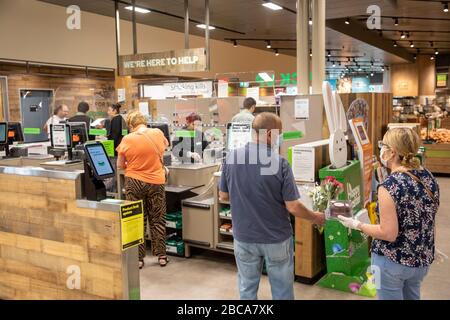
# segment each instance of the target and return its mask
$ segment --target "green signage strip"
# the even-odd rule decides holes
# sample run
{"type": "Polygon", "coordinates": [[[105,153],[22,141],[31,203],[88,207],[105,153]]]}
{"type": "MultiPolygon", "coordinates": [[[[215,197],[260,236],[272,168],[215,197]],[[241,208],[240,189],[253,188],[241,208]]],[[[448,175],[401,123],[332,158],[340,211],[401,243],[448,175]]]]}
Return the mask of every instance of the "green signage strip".
{"type": "Polygon", "coordinates": [[[112,140],[104,140],[100,142],[104,145],[108,157],[113,157],[115,156],[114,147],[114,141],[112,140]]]}
{"type": "Polygon", "coordinates": [[[299,131],[291,131],[287,132],[284,132],[283,135],[283,139],[286,140],[300,139],[301,138],[304,136],[303,132],[299,131]]]}
{"type": "Polygon", "coordinates": [[[190,130],[178,130],[180,131],[176,131],[175,136],[179,138],[195,138],[196,136],[196,131],[190,130]]]}
{"type": "Polygon", "coordinates": [[[41,134],[41,129],[39,128],[24,128],[23,132],[24,132],[25,135],[37,135],[41,134]]]}
{"type": "Polygon", "coordinates": [[[89,131],[89,135],[98,136],[106,136],[107,133],[106,129],[90,129],[89,131]]]}
{"type": "Polygon", "coordinates": [[[128,134],[128,130],[124,129],[123,131],[122,129],[122,136],[126,136],[128,134]]]}
{"type": "Polygon", "coordinates": [[[450,158],[450,151],[440,150],[427,150],[426,153],[426,157],[431,158],[450,158]]]}

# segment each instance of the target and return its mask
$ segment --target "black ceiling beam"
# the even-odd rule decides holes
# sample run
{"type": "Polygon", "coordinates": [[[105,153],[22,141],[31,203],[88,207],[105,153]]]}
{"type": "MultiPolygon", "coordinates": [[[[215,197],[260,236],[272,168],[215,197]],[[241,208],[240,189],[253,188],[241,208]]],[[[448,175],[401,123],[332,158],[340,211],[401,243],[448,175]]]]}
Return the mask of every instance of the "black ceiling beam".
{"type": "MultiPolygon", "coordinates": [[[[407,20],[405,19],[412,20],[418,20],[437,21],[445,21],[450,22],[450,19],[440,18],[433,18],[419,17],[415,17],[395,16],[382,16],[384,15],[380,16],[383,19],[392,19],[407,20]]],[[[359,20],[362,21],[365,21],[371,16],[367,15],[362,15],[357,17],[361,17],[357,19],[359,20]]]]}
{"type": "Polygon", "coordinates": [[[392,40],[387,40],[381,37],[374,37],[372,32],[367,32],[367,26],[362,24],[353,19],[349,25],[345,23],[346,18],[340,18],[338,19],[330,19],[326,21],[326,26],[334,30],[339,32],[375,47],[394,55],[399,57],[409,62],[414,62],[414,58],[412,54],[407,51],[403,48],[395,47],[392,46],[392,40]]]}
{"type": "MultiPolygon", "coordinates": [[[[184,16],[181,16],[164,11],[159,10],[149,7],[140,5],[136,5],[136,8],[137,7],[149,10],[153,13],[156,13],[168,16],[174,18],[179,19],[184,21],[185,20],[184,16]]],[[[220,30],[238,34],[245,35],[246,33],[239,31],[216,25],[213,25],[215,28],[220,30]]],[[[132,4],[133,3],[125,1],[120,0],[116,1],[121,4],[124,5],[128,6],[132,6],[132,4]]],[[[192,19],[189,19],[190,22],[198,24],[203,24],[204,22],[192,19]]],[[[115,0],[109,0],[112,2],[116,2],[115,0]]]]}

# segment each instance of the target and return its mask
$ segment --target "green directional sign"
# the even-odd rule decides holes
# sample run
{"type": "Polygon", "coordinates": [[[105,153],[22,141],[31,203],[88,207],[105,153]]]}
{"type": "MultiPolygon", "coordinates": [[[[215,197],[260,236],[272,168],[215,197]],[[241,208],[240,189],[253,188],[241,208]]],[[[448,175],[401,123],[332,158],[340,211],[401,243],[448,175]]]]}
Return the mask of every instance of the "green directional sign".
{"type": "Polygon", "coordinates": [[[286,140],[300,139],[301,138],[304,136],[303,132],[299,131],[291,131],[287,132],[284,132],[283,135],[283,139],[286,140]]]}
{"type": "Polygon", "coordinates": [[[25,135],[37,135],[41,134],[41,129],[39,128],[24,128],[24,130],[23,130],[25,135]]]}
{"type": "Polygon", "coordinates": [[[195,138],[196,136],[196,131],[190,130],[180,130],[175,132],[175,136],[178,138],[195,138]]]}
{"type": "Polygon", "coordinates": [[[107,134],[107,130],[105,129],[90,129],[89,131],[89,135],[98,136],[106,136],[107,134]]]}

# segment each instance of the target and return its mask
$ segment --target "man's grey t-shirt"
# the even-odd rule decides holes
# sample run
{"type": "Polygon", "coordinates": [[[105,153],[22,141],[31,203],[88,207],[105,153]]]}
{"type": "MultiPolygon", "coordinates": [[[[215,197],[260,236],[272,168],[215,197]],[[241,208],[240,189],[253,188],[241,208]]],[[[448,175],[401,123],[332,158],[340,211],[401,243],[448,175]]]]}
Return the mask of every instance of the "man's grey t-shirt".
{"type": "Polygon", "coordinates": [[[290,221],[290,215],[285,206],[285,201],[293,201],[300,198],[291,168],[286,159],[282,158],[278,153],[272,153],[269,147],[263,144],[248,143],[245,147],[230,152],[223,167],[219,190],[230,194],[230,199],[234,237],[239,241],[247,243],[256,243],[269,244],[283,242],[292,236],[292,227],[290,221]]]}

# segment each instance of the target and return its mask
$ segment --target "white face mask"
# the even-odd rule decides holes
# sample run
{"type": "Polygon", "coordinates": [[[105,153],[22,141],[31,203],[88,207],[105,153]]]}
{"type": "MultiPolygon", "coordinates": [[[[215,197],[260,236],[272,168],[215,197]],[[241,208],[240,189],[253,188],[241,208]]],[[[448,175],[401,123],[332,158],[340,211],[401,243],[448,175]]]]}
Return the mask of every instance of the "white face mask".
{"type": "Polygon", "coordinates": [[[380,160],[383,166],[387,168],[388,166],[388,160],[384,159],[384,156],[386,152],[386,149],[384,148],[382,148],[380,152],[380,160]]]}

